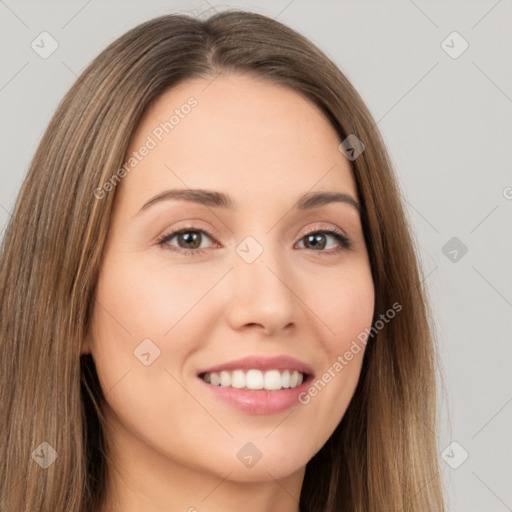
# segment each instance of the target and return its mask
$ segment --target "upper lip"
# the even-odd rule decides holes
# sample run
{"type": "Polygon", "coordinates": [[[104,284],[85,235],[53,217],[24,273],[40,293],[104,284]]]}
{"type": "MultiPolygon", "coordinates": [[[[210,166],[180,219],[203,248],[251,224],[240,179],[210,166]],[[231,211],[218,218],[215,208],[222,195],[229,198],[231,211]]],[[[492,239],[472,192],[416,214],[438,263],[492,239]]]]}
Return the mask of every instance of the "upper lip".
{"type": "Polygon", "coordinates": [[[270,357],[264,356],[251,356],[223,363],[207,368],[198,371],[198,375],[206,373],[219,372],[223,370],[227,371],[241,369],[249,369],[270,370],[274,369],[281,370],[295,370],[309,376],[313,376],[313,368],[308,364],[293,357],[284,355],[270,357]]]}

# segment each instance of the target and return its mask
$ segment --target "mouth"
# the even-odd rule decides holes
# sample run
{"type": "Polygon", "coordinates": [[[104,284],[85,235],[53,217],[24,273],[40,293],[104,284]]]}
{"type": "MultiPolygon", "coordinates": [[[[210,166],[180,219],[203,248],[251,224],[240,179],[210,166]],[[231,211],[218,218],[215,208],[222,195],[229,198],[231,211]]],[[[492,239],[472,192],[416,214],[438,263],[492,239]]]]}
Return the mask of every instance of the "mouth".
{"type": "Polygon", "coordinates": [[[244,412],[254,414],[272,414],[280,412],[299,404],[299,397],[309,386],[314,377],[313,369],[310,365],[289,356],[266,357],[254,356],[222,364],[209,368],[200,370],[196,375],[206,387],[207,391],[220,400],[244,412]]]}

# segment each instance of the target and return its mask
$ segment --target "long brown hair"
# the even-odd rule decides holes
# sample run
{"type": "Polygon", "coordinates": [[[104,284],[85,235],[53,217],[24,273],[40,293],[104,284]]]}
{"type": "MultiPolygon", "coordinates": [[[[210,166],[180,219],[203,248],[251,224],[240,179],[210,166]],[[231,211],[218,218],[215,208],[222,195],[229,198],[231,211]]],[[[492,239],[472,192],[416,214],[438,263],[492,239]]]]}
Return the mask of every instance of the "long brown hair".
{"type": "Polygon", "coordinates": [[[99,263],[108,229],[115,191],[98,200],[93,193],[120,169],[136,127],[149,104],[168,88],[190,78],[214,79],[218,73],[244,74],[287,86],[314,103],[323,111],[342,140],[354,133],[367,148],[351,165],[363,211],[362,220],[375,289],[375,321],[396,302],[404,309],[368,342],[359,383],[344,417],[326,444],[307,464],[299,506],[302,512],[337,512],[444,511],[436,445],[436,349],[431,316],[414,245],[389,158],[375,123],[357,92],[335,64],[305,38],[276,21],[254,13],[228,10],[201,21],[184,15],[166,15],[141,24],[112,43],[84,71],[60,103],[36,151],[3,240],[0,273],[0,439],[0,511],[5,512],[94,512],[102,505],[106,470],[99,387],[92,360],[80,354],[93,306],[99,263]],[[44,470],[34,457],[55,455],[48,446],[56,450],[57,460],[44,470]]]}

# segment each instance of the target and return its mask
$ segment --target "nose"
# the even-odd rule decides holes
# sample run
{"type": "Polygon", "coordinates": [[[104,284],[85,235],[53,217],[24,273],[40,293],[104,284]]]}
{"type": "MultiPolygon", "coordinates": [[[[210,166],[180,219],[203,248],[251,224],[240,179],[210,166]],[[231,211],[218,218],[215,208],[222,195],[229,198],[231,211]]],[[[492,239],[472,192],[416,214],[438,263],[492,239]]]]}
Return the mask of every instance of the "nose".
{"type": "Polygon", "coordinates": [[[253,262],[249,263],[240,258],[231,273],[231,299],[228,308],[227,318],[230,325],[234,330],[247,329],[260,330],[265,335],[272,335],[291,330],[297,322],[300,311],[300,301],[293,289],[297,284],[289,267],[286,263],[281,248],[271,252],[267,247],[260,256],[253,262]]]}

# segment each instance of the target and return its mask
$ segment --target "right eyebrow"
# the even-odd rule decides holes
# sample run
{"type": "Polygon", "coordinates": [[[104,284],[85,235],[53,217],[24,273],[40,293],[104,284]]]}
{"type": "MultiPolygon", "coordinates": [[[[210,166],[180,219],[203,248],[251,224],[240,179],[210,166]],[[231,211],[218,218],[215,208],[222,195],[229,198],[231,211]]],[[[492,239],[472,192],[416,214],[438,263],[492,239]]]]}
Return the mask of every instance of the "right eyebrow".
{"type": "Polygon", "coordinates": [[[138,213],[161,201],[172,200],[172,199],[198,203],[211,207],[218,207],[230,209],[234,209],[234,204],[230,197],[220,192],[212,191],[201,189],[176,189],[165,191],[155,196],[146,202],[141,208],[138,213]]]}

